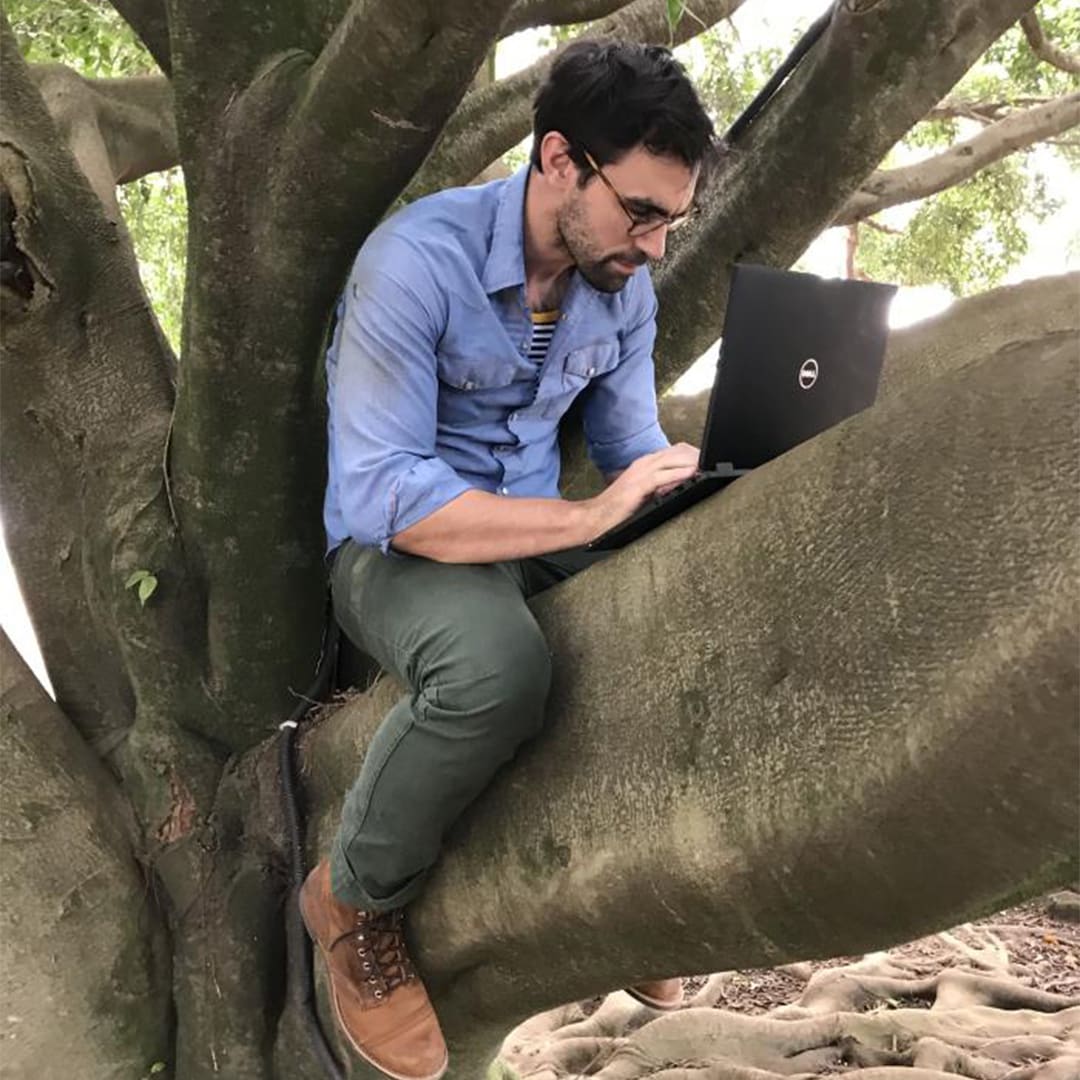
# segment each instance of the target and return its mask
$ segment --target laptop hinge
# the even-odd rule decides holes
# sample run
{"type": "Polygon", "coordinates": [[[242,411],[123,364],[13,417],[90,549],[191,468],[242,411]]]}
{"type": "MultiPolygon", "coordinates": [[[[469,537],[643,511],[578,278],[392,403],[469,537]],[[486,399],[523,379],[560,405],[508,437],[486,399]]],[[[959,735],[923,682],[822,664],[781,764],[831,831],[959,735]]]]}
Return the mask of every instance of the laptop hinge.
{"type": "Polygon", "coordinates": [[[746,468],[736,468],[732,462],[722,462],[715,465],[709,470],[710,474],[720,477],[737,477],[742,476],[753,470],[746,468]]]}

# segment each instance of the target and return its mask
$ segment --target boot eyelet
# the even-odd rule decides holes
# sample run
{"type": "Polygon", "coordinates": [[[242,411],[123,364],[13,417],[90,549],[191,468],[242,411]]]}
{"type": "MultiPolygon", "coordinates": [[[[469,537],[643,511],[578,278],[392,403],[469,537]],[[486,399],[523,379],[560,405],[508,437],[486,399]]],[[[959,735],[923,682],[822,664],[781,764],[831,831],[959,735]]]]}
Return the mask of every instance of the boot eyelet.
{"type": "Polygon", "coordinates": [[[376,990],[374,993],[374,997],[377,999],[381,999],[383,996],[383,992],[380,990],[376,990]]]}

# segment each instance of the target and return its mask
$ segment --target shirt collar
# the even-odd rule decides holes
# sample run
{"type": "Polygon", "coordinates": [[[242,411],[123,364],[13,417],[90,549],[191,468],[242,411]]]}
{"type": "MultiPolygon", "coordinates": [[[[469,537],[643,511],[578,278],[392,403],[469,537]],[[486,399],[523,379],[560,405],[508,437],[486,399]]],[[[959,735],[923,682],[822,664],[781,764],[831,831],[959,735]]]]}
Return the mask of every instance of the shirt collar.
{"type": "Polygon", "coordinates": [[[527,163],[505,182],[498,202],[488,255],[484,266],[482,282],[485,290],[489,295],[506,288],[525,284],[524,251],[524,201],[531,165],[527,163]]]}

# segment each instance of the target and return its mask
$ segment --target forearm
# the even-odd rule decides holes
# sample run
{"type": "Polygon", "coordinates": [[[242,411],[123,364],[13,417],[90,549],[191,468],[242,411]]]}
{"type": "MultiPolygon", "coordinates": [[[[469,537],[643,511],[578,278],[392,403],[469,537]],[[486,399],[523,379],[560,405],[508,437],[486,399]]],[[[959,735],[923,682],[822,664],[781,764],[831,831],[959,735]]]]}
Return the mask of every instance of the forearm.
{"type": "Polygon", "coordinates": [[[391,543],[395,550],[441,562],[454,563],[490,563],[539,555],[582,545],[602,531],[589,500],[574,502],[560,499],[505,497],[471,489],[394,536],[391,543]]]}

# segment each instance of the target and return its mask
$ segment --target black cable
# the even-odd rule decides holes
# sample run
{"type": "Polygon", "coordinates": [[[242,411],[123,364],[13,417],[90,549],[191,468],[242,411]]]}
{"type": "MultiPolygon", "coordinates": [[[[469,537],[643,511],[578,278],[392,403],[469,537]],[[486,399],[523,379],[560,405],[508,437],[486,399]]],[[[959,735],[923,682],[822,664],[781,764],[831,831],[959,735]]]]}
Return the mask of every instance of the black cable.
{"type": "Polygon", "coordinates": [[[315,703],[327,697],[336,665],[341,634],[329,603],[322,649],[313,683],[285,722],[280,725],[279,757],[290,864],[290,889],[286,905],[285,922],[288,976],[292,998],[299,1011],[316,1056],[327,1076],[335,1080],[345,1080],[345,1072],[333,1053],[317,1014],[312,945],[300,914],[298,901],[300,889],[306,877],[303,838],[303,814],[298,800],[295,755],[295,739],[299,724],[315,703]]]}
{"type": "Polygon", "coordinates": [[[832,17],[835,6],[835,2],[808,27],[777,70],[730,126],[724,136],[724,143],[730,146],[739,139],[796,68],[827,27],[832,17]]]}

